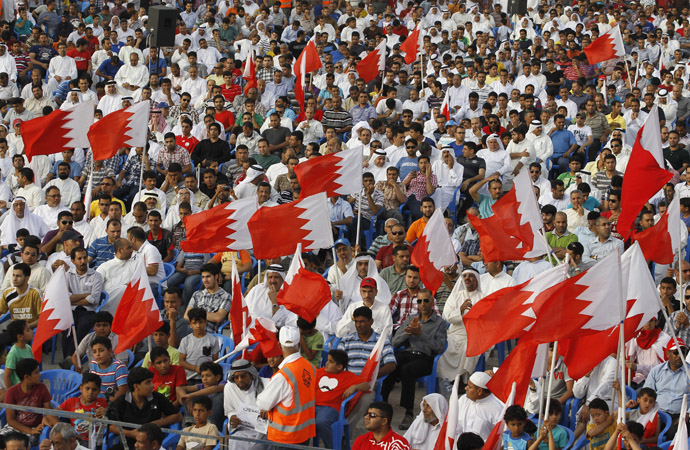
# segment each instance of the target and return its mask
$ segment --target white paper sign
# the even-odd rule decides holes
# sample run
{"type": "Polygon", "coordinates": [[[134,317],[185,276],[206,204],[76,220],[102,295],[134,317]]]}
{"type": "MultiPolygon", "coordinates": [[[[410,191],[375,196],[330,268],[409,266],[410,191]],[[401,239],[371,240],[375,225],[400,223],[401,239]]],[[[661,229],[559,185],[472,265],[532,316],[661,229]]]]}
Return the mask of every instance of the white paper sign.
{"type": "Polygon", "coordinates": [[[254,406],[243,405],[238,412],[238,416],[243,426],[254,429],[258,432],[263,433],[267,433],[268,421],[259,417],[260,410],[254,406]]]}

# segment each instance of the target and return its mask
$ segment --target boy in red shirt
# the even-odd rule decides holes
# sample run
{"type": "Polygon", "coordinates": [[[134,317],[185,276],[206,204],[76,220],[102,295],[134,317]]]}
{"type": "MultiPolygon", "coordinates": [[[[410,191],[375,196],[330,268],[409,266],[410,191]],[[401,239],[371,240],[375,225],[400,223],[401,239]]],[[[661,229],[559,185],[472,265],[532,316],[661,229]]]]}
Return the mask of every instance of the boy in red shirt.
{"type": "Polygon", "coordinates": [[[67,52],[67,56],[72,57],[75,61],[79,77],[86,77],[91,71],[91,56],[87,48],[89,44],[89,41],[83,38],[79,38],[76,43],[76,47],[67,52]]]}
{"type": "MultiPolygon", "coordinates": [[[[107,406],[107,401],[103,398],[99,398],[101,383],[101,379],[97,374],[87,372],[82,377],[82,382],[80,388],[81,395],[77,397],[71,397],[64,401],[57,409],[64,411],[87,414],[100,418],[104,416],[107,406]]],[[[92,432],[93,422],[77,419],[71,419],[71,422],[78,436],[79,442],[83,445],[88,445],[90,433],[92,432]]],[[[60,421],[58,418],[53,416],[46,416],[46,420],[52,426],[60,421]]]]}
{"type": "Polygon", "coordinates": [[[329,351],[327,361],[324,368],[317,369],[316,411],[315,409],[317,435],[323,440],[326,448],[333,448],[333,435],[331,425],[338,420],[341,403],[357,390],[364,392],[370,391],[370,385],[360,377],[346,370],[349,359],[347,353],[342,350],[334,349],[329,351]]]}
{"type": "Polygon", "coordinates": [[[150,359],[152,363],[149,369],[154,375],[153,381],[154,389],[159,393],[163,395],[176,406],[181,406],[177,400],[176,389],[181,386],[187,386],[187,381],[185,371],[181,366],[171,364],[170,357],[168,351],[161,347],[154,347],[150,353],[150,359]]]}

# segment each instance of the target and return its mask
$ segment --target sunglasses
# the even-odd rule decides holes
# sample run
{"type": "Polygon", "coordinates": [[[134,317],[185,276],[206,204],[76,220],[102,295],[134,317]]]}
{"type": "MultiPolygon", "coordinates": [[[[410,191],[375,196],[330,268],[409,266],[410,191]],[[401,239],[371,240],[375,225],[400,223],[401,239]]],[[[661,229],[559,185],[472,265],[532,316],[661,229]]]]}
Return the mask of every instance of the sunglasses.
{"type": "Polygon", "coordinates": [[[365,417],[374,418],[382,418],[383,416],[375,414],[376,413],[365,413],[365,417]]]}
{"type": "Polygon", "coordinates": [[[690,299],[690,295],[685,295],[685,299],[690,299]]]}
{"type": "Polygon", "coordinates": [[[417,299],[417,303],[419,304],[424,303],[429,303],[432,301],[429,299],[417,299]]]}
{"type": "Polygon", "coordinates": [[[416,146],[406,146],[407,149],[416,149],[416,146]]]}
{"type": "Polygon", "coordinates": [[[404,231],[392,231],[391,234],[396,235],[403,235],[405,234],[404,231]]]}
{"type": "Polygon", "coordinates": [[[73,221],[67,221],[63,220],[62,222],[61,220],[61,224],[66,225],[68,224],[71,225],[73,224],[73,221]]]}

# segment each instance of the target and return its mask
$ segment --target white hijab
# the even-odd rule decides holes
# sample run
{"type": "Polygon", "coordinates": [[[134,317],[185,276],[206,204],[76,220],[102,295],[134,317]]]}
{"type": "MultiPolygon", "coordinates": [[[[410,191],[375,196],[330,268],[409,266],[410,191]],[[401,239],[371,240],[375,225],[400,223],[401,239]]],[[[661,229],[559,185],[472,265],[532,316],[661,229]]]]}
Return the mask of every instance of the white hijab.
{"type": "Polygon", "coordinates": [[[25,197],[15,197],[9,210],[9,214],[5,219],[0,227],[0,233],[2,237],[2,245],[16,244],[16,232],[23,228],[28,230],[31,235],[42,237],[50,230],[42,218],[32,213],[29,209],[25,197]],[[17,217],[16,213],[13,207],[16,202],[21,202],[25,204],[24,216],[21,218],[17,217]]]}
{"type": "Polygon", "coordinates": [[[424,402],[426,402],[432,410],[439,423],[442,424],[448,411],[448,402],[441,394],[433,393],[425,396],[420,403],[420,412],[413,422],[408,430],[404,435],[410,444],[415,443],[419,444],[423,442],[427,439],[430,429],[435,426],[425,422],[423,410],[424,408],[424,402]]]}
{"type": "Polygon", "coordinates": [[[181,192],[185,190],[189,192],[190,198],[189,202],[191,206],[192,210],[192,215],[201,211],[201,209],[195,205],[195,198],[194,194],[190,189],[186,188],[181,188],[177,193],[176,198],[177,200],[175,204],[169,207],[167,216],[164,221],[162,226],[166,229],[171,230],[173,226],[180,222],[179,207],[181,202],[180,197],[181,192]]]}
{"type": "Polygon", "coordinates": [[[368,261],[368,270],[367,277],[373,278],[377,284],[377,294],[375,300],[384,304],[389,305],[392,297],[391,293],[387,284],[381,277],[378,272],[374,259],[368,255],[361,255],[356,257],[354,263],[342,277],[339,282],[339,288],[343,293],[340,308],[342,312],[345,312],[348,306],[352,303],[361,300],[359,291],[361,280],[357,271],[357,262],[362,261],[368,261]]]}

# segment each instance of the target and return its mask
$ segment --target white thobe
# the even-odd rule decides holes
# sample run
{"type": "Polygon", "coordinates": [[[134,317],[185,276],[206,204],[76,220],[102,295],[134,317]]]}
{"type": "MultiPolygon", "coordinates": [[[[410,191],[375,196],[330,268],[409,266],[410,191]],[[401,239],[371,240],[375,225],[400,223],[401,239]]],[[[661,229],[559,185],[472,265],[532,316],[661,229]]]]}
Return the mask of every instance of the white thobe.
{"type": "Polygon", "coordinates": [[[502,418],[504,404],[492,394],[487,397],[474,401],[467,398],[467,395],[463,395],[458,402],[458,424],[462,433],[469,432],[478,434],[482,439],[486,440],[495,424],[499,422],[502,418]]]}
{"type": "Polygon", "coordinates": [[[54,186],[58,187],[60,189],[62,206],[69,208],[73,202],[80,201],[81,197],[81,191],[78,183],[74,179],[68,178],[64,180],[59,178],[55,178],[47,183],[45,189],[54,186]]]}
{"type": "Polygon", "coordinates": [[[60,57],[62,56],[56,56],[51,59],[49,66],[49,70],[50,78],[54,78],[56,76],[60,76],[63,80],[68,77],[72,80],[76,79],[78,77],[78,73],[75,60],[68,56],[60,57]]]}
{"type": "Polygon", "coordinates": [[[130,258],[126,260],[121,260],[116,257],[111,260],[105,262],[98,267],[97,271],[103,278],[103,290],[109,294],[109,302],[104,306],[103,310],[107,310],[112,314],[114,314],[127,285],[134,277],[137,266],[137,262],[135,258],[130,258]]]}
{"type": "Polygon", "coordinates": [[[107,94],[102,97],[98,103],[97,109],[101,110],[104,116],[109,114],[122,108],[122,96],[118,94],[111,95],[107,94]]]}
{"type": "Polygon", "coordinates": [[[32,212],[43,219],[49,229],[53,230],[58,228],[57,223],[58,214],[63,211],[69,211],[69,208],[64,207],[60,204],[54,207],[53,208],[46,204],[38,206],[38,207],[32,212]]]}

